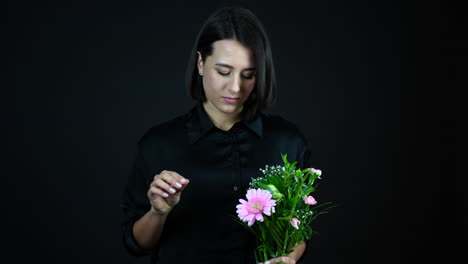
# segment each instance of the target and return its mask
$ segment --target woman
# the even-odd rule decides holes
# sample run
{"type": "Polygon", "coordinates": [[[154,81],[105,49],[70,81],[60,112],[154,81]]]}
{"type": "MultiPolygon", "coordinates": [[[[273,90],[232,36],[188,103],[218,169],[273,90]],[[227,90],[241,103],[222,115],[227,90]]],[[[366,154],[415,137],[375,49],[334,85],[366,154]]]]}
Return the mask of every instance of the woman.
{"type": "MultiPolygon", "coordinates": [[[[245,229],[233,219],[239,199],[244,197],[251,178],[261,176],[259,169],[269,165],[283,165],[280,152],[288,154],[288,159],[298,161],[298,167],[310,167],[310,152],[305,139],[295,125],[278,116],[268,115],[261,111],[275,102],[275,76],[269,40],[259,20],[248,10],[241,8],[222,8],[213,13],[206,21],[197,37],[189,63],[186,77],[190,95],[198,102],[191,111],[174,119],[155,126],[148,130],[138,143],[138,149],[134,169],[124,193],[122,205],[124,214],[123,229],[124,245],[132,255],[150,254],[152,263],[255,263],[253,255],[255,240],[245,229]]],[[[272,259],[270,264],[282,260],[286,263],[296,263],[302,256],[306,247],[305,242],[287,257],[272,259]]]]}

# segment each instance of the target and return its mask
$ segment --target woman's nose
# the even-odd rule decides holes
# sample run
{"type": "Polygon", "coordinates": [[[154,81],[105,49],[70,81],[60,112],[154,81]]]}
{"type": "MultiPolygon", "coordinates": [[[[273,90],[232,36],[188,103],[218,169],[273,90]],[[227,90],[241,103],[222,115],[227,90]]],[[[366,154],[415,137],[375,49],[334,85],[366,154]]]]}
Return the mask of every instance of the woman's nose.
{"type": "Polygon", "coordinates": [[[241,82],[240,77],[236,76],[234,76],[231,81],[231,82],[229,86],[229,91],[234,94],[239,93],[240,89],[241,82]]]}

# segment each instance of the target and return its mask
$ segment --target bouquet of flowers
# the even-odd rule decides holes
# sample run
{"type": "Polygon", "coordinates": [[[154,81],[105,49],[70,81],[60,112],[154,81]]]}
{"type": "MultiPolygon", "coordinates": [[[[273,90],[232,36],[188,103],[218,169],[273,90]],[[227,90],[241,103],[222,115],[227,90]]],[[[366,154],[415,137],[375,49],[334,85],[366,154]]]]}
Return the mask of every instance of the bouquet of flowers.
{"type": "Polygon", "coordinates": [[[311,194],[316,190],[317,185],[314,180],[321,178],[321,171],[313,168],[302,169],[296,168],[297,162],[289,163],[286,155],[281,154],[285,166],[270,166],[266,165],[265,169],[260,169],[264,176],[251,180],[249,189],[246,196],[247,200],[241,199],[237,206],[238,222],[243,225],[255,235],[257,242],[257,247],[254,253],[257,263],[266,261],[271,258],[286,256],[293,251],[296,247],[316,233],[309,224],[320,214],[326,213],[325,209],[331,202],[319,204],[311,194]]]}

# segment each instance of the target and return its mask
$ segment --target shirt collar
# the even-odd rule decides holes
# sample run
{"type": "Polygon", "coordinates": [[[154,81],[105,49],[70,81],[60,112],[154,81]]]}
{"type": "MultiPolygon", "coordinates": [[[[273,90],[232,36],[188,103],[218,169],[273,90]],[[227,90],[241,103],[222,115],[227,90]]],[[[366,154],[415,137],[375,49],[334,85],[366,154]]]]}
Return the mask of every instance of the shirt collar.
{"type": "MultiPolygon", "coordinates": [[[[186,124],[188,134],[190,143],[193,144],[199,139],[215,127],[209,118],[201,102],[198,102],[195,107],[191,110],[190,116],[186,124]]],[[[263,137],[262,114],[258,114],[256,118],[250,122],[247,122],[243,120],[238,122],[248,128],[253,132],[259,137],[263,137]]],[[[238,125],[237,123],[234,125],[238,125]]]]}

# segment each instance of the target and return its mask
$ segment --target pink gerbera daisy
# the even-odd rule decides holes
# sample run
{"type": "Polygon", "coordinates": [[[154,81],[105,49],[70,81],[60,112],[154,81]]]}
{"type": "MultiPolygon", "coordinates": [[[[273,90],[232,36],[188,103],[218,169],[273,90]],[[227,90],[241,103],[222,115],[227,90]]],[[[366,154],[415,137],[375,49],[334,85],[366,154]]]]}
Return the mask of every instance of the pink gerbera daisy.
{"type": "Polygon", "coordinates": [[[248,223],[248,226],[252,226],[256,220],[263,222],[263,214],[269,216],[276,211],[275,210],[276,201],[272,199],[271,200],[272,196],[270,192],[259,188],[260,189],[251,189],[247,191],[247,202],[243,199],[239,199],[241,204],[236,206],[238,215],[241,220],[248,223]]]}

